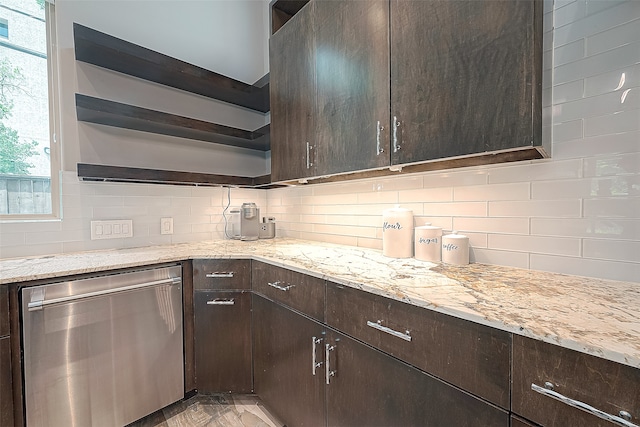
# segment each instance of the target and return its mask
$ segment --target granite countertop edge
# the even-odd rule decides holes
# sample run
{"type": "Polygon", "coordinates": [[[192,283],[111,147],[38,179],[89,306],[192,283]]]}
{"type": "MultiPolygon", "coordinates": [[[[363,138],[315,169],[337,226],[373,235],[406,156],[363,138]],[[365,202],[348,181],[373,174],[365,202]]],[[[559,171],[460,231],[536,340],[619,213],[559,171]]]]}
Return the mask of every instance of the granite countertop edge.
{"type": "Polygon", "coordinates": [[[620,282],[482,264],[473,264],[463,267],[421,262],[414,259],[392,259],[383,257],[379,250],[284,238],[251,242],[230,241],[226,240],[83,252],[47,256],[0,259],[0,285],[29,282],[104,271],[183,261],[189,259],[253,259],[442,313],[516,334],[536,339],[634,367],[640,368],[640,315],[628,307],[640,307],[640,283],[620,282]]]}

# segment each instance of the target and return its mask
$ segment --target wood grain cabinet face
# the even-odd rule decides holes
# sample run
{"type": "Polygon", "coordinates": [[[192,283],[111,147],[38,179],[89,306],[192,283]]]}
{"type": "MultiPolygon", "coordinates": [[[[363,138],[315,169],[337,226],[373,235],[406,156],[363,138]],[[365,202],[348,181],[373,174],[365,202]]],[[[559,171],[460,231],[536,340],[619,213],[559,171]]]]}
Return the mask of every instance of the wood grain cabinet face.
{"type": "Polygon", "coordinates": [[[253,391],[252,382],[251,309],[251,295],[249,291],[234,292],[196,291],[194,299],[195,309],[195,368],[197,389],[201,392],[224,392],[249,393],[253,391]]]}
{"type": "Polygon", "coordinates": [[[399,164],[537,145],[541,144],[541,92],[542,2],[533,0],[521,1],[435,1],[391,0],[391,115],[399,121],[397,146],[393,149],[392,164],[399,164]]]}
{"type": "Polygon", "coordinates": [[[198,259],[193,261],[193,282],[195,290],[235,290],[250,289],[251,285],[251,260],[205,259],[198,259]]]}
{"type": "Polygon", "coordinates": [[[9,307],[8,286],[0,286],[0,337],[9,335],[9,307]]]}
{"type": "MultiPolygon", "coordinates": [[[[324,327],[319,323],[302,316],[286,308],[257,295],[253,295],[254,345],[254,367],[255,391],[270,409],[290,426],[325,426],[325,400],[324,371],[322,365],[318,368],[313,376],[312,367],[314,346],[312,340],[313,336],[320,339],[324,336],[324,327]]],[[[317,358],[321,361],[325,340],[320,340],[315,347],[317,358]]]]}
{"type": "Polygon", "coordinates": [[[325,280],[260,262],[253,262],[252,273],[253,291],[275,301],[280,302],[317,320],[324,321],[325,294],[325,280]]]}
{"type": "Polygon", "coordinates": [[[388,50],[389,36],[389,0],[375,0],[361,1],[339,0],[335,1],[317,1],[315,7],[316,78],[317,90],[317,129],[316,174],[321,175],[383,167],[389,164],[389,54],[388,50]]]}
{"type": "Polygon", "coordinates": [[[10,339],[8,336],[0,339],[0,426],[10,426],[14,425],[13,410],[14,412],[13,401],[12,376],[11,365],[11,352],[10,339]]]}
{"type": "Polygon", "coordinates": [[[544,388],[546,382],[552,383],[554,391],[569,398],[585,403],[609,414],[618,416],[620,411],[625,411],[631,414],[633,423],[640,424],[640,369],[635,368],[572,350],[524,337],[513,336],[513,377],[512,412],[543,426],[564,426],[568,427],[597,426],[608,427],[614,424],[532,390],[532,383],[544,388]]]}
{"type": "Polygon", "coordinates": [[[328,426],[371,427],[375,426],[430,427],[455,426],[500,426],[509,427],[509,413],[420,371],[388,355],[334,331],[329,331],[328,336],[330,345],[334,346],[329,355],[330,370],[334,372],[327,387],[327,402],[328,426]]]}
{"type": "Polygon", "coordinates": [[[313,11],[316,3],[310,1],[291,19],[270,38],[270,92],[271,114],[271,176],[273,182],[302,178],[315,175],[314,157],[315,139],[315,104],[316,100],[315,77],[315,42],[313,34],[313,11]]]}
{"type": "Polygon", "coordinates": [[[327,324],[442,379],[489,401],[505,409],[509,409],[510,377],[510,337],[509,333],[358,290],[327,282],[327,324]]]}

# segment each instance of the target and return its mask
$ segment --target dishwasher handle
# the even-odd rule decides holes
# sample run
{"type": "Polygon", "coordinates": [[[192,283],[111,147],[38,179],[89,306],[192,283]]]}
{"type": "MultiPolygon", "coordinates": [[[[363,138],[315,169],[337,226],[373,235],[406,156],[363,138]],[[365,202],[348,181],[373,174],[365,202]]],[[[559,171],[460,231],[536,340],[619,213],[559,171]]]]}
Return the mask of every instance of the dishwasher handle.
{"type": "Polygon", "coordinates": [[[101,296],[150,287],[167,284],[170,285],[182,284],[182,277],[176,277],[174,278],[170,278],[138,284],[119,287],[114,289],[109,289],[85,293],[84,294],[68,296],[46,300],[44,298],[44,289],[41,289],[39,293],[37,289],[32,293],[32,300],[28,304],[28,311],[36,311],[41,310],[46,306],[47,306],[70,302],[98,296],[101,296]]]}

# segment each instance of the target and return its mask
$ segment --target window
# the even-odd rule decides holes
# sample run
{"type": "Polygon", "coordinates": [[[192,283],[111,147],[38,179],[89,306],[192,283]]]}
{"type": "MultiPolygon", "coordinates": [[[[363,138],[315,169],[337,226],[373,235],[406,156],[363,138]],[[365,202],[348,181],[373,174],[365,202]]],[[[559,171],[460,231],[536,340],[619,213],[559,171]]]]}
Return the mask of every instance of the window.
{"type": "Polygon", "coordinates": [[[5,220],[59,217],[59,148],[55,141],[57,122],[57,101],[55,35],[55,10],[50,0],[0,0],[0,37],[0,61],[0,219],[5,220]],[[9,38],[8,22],[12,23],[12,30],[9,38]]]}
{"type": "Polygon", "coordinates": [[[6,19],[0,18],[0,37],[8,38],[8,22],[6,19]]]}

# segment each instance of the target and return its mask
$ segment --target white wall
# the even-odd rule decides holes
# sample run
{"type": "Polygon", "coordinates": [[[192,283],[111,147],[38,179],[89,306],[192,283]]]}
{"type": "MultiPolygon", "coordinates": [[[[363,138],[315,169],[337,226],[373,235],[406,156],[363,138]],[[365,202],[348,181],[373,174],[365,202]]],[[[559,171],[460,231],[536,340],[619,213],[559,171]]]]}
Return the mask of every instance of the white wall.
{"type": "Polygon", "coordinates": [[[268,123],[267,115],[75,61],[72,26],[74,22],[251,84],[267,73],[264,61],[264,41],[267,31],[263,17],[267,6],[260,0],[229,1],[166,1],[154,2],[142,0],[115,1],[103,0],[57,0],[56,5],[58,45],[59,56],[63,151],[63,170],[74,171],[78,162],[244,176],[260,176],[268,173],[264,152],[90,124],[76,122],[75,93],[79,93],[248,130],[254,130],[268,123]]]}
{"type": "Polygon", "coordinates": [[[413,210],[418,226],[427,221],[449,230],[456,229],[471,237],[472,261],[578,275],[638,282],[640,278],[640,41],[640,2],[611,0],[560,0],[545,15],[545,30],[551,31],[554,20],[553,43],[545,46],[547,64],[553,55],[554,68],[544,73],[546,107],[545,126],[552,126],[553,159],[517,164],[428,173],[392,178],[272,190],[267,193],[269,213],[279,219],[277,234],[381,249],[381,211],[398,203],[413,210]]]}

